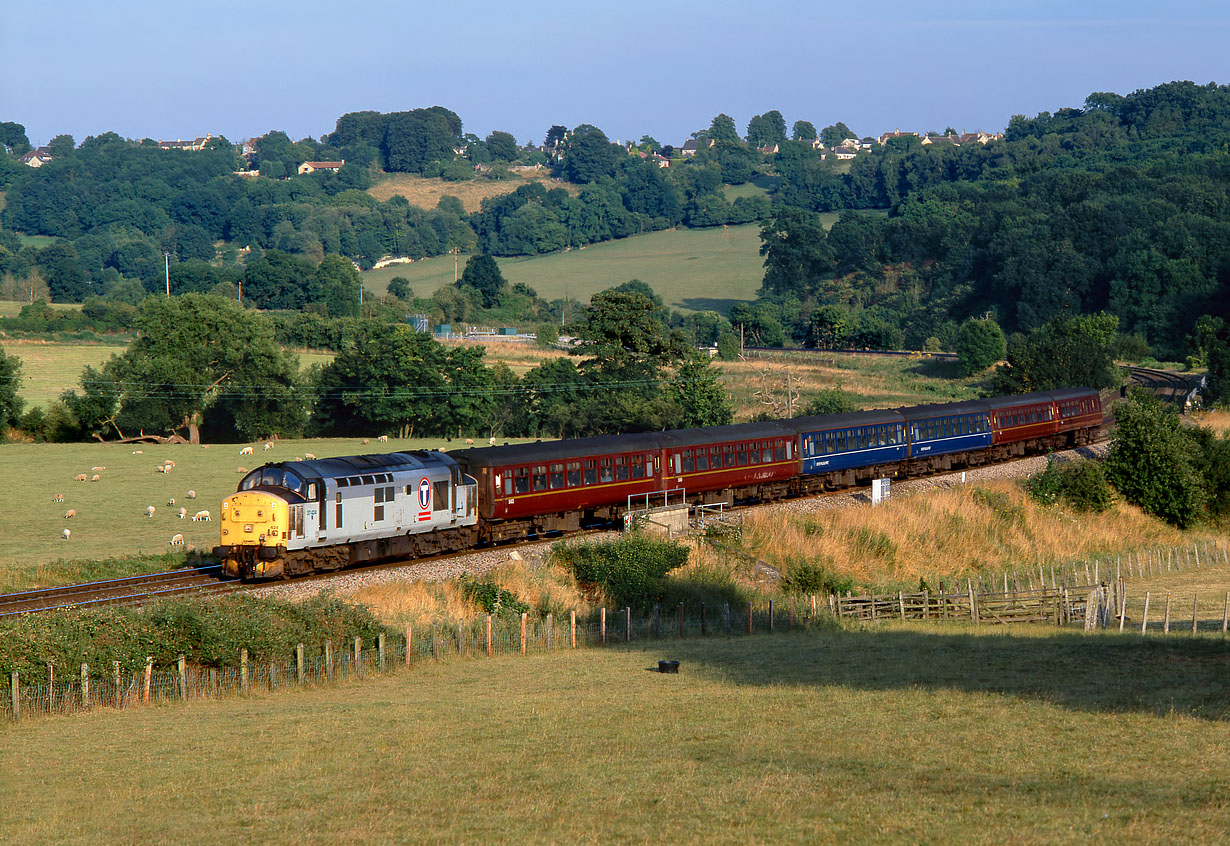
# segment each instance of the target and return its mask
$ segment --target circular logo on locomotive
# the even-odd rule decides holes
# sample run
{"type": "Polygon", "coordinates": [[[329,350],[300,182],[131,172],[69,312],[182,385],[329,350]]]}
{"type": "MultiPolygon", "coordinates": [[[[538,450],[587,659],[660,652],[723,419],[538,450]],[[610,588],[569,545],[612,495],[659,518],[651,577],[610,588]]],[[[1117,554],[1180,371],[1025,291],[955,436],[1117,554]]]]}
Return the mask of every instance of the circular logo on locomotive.
{"type": "Polygon", "coordinates": [[[425,477],[420,480],[418,491],[418,498],[421,510],[430,510],[431,506],[432,490],[432,486],[430,480],[425,477]]]}

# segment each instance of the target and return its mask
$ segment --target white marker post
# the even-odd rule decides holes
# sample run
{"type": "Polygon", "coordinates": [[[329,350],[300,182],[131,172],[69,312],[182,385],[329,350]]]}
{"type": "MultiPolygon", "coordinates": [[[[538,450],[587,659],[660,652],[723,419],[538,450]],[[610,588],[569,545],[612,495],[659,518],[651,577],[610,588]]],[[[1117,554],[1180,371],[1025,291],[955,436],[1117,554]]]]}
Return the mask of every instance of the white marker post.
{"type": "Polygon", "coordinates": [[[872,480],[872,502],[873,506],[878,505],[888,500],[890,495],[890,486],[891,480],[887,478],[880,478],[872,480]]]}

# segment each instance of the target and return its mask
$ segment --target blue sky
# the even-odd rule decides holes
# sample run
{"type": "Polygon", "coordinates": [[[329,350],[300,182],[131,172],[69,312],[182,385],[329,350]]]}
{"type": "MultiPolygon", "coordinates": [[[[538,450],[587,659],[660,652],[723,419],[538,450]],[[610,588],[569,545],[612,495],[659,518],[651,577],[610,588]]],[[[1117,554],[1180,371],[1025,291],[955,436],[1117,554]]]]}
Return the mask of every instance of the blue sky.
{"type": "Polygon", "coordinates": [[[781,0],[732,4],[709,0],[625,0],[619,3],[434,3],[357,0],[347,3],[211,0],[205,3],[0,1],[0,119],[22,122],[35,144],[67,131],[77,140],[111,130],[127,137],[186,138],[210,132],[238,140],[280,128],[296,139],[330,132],[339,114],[365,109],[393,111],[439,104],[450,108],[480,137],[498,128],[540,143],[549,125],[596,124],[614,139],[651,135],[664,143],[679,143],[721,111],[733,116],[742,133],[752,115],[777,108],[787,120],[808,119],[819,128],[841,119],[862,136],[890,130],[1000,129],[1011,115],[1080,105],[1090,91],[1130,91],[1177,79],[1230,83],[1230,4],[1208,0],[1014,3],[932,0],[828,3],[781,0]]]}

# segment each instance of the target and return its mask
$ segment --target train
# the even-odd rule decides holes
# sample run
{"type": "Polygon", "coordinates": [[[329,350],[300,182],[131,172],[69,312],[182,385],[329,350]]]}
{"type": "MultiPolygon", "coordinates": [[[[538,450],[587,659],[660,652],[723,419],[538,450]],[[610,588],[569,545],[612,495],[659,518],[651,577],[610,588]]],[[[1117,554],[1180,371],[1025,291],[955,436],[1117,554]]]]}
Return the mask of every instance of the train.
{"type": "Polygon", "coordinates": [[[439,451],[411,451],[270,463],[248,473],[220,506],[220,542],[212,551],[226,574],[247,580],[274,579],[338,569],[360,563],[427,556],[553,532],[569,532],[619,519],[635,504],[671,492],[675,500],[697,505],[733,504],[804,496],[866,484],[877,478],[902,479],[967,468],[1088,444],[1100,438],[1104,422],[1100,393],[1090,388],[1075,388],[985,399],[707,427],[439,451]]]}

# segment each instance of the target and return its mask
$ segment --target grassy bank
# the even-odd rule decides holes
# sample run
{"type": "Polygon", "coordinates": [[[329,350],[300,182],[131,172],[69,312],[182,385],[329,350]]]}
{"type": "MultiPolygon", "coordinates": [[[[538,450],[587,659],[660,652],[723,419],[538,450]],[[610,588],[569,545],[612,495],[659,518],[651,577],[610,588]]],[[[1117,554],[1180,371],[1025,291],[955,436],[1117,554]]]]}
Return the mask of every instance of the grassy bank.
{"type": "Polygon", "coordinates": [[[506,842],[647,841],[673,830],[675,838],[721,842],[1080,842],[1110,838],[1147,842],[1215,842],[1230,826],[1224,751],[1229,743],[1227,649],[1221,640],[1093,637],[1033,631],[987,633],[931,626],[680,642],[632,648],[433,663],[363,682],[284,696],[205,702],[42,721],[0,728],[0,789],[7,798],[0,839],[32,843],[90,840],[157,843],[233,839],[271,843],[501,840],[506,842]],[[664,656],[683,662],[677,677],[643,671],[664,656]]]}

